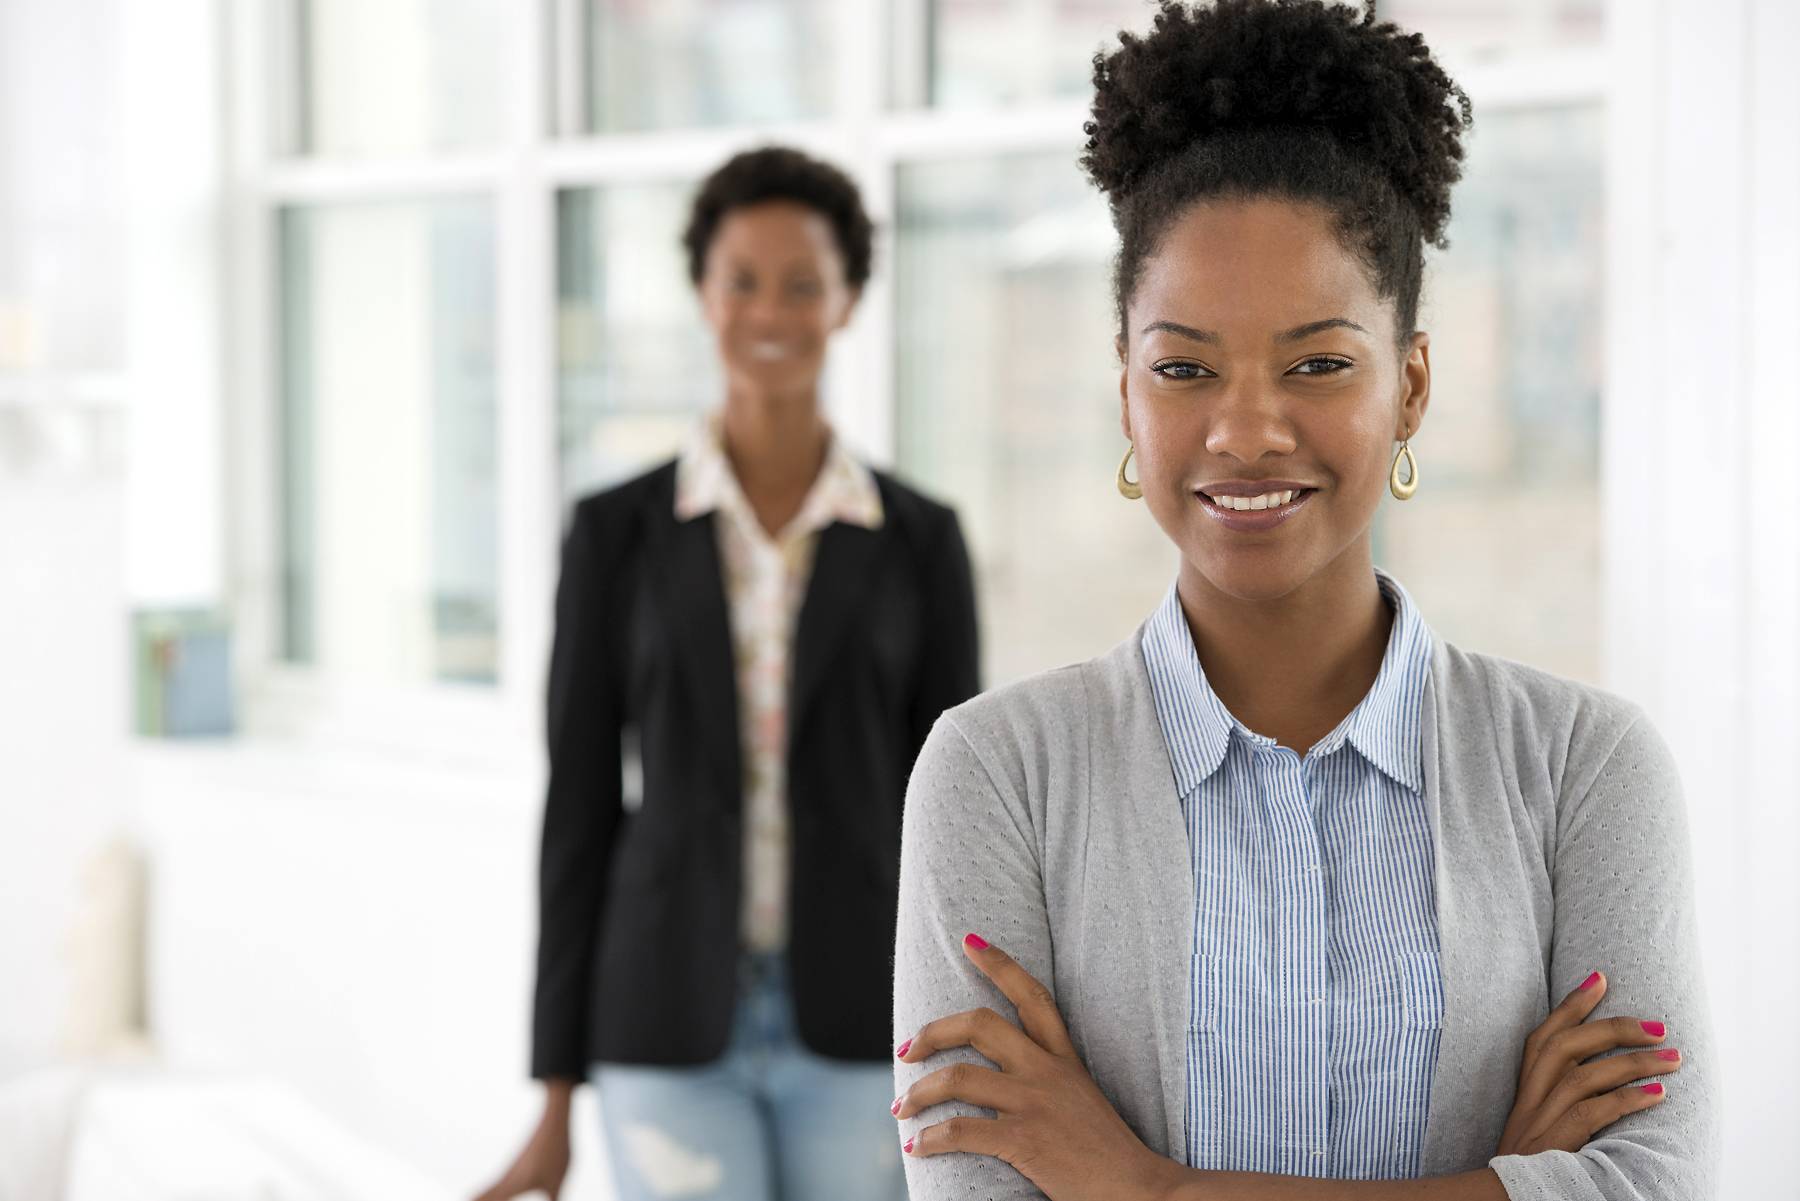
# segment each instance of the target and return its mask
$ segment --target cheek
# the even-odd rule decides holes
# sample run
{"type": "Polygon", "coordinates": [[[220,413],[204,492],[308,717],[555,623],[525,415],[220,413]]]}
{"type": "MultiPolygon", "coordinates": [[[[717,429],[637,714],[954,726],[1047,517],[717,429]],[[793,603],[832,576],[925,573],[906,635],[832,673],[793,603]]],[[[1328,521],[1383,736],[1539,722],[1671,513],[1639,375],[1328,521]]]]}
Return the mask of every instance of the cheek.
{"type": "Polygon", "coordinates": [[[1204,414],[1198,406],[1166,402],[1162,398],[1134,397],[1130,401],[1134,473],[1147,489],[1182,488],[1194,463],[1201,463],[1206,456],[1204,414]]]}

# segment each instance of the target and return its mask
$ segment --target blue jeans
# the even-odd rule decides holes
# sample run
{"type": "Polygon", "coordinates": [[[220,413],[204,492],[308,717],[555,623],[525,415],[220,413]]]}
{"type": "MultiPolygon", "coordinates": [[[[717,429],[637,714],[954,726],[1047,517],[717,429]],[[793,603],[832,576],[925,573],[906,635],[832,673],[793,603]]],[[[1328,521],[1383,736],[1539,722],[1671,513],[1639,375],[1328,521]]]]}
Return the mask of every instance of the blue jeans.
{"type": "Polygon", "coordinates": [[[889,1064],[841,1061],[817,1055],[801,1044],[795,1024],[785,956],[778,954],[745,956],[729,1045],[720,1060],[691,1068],[594,1063],[590,1070],[620,1201],[903,1201],[905,1188],[898,1124],[890,1113],[894,1074],[889,1064]]]}

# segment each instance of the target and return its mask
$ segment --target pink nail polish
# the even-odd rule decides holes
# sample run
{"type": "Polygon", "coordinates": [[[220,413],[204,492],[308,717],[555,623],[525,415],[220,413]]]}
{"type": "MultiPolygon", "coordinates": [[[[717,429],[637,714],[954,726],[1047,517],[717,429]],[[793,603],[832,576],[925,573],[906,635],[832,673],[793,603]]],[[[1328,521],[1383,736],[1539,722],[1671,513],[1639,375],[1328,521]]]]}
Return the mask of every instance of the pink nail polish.
{"type": "Polygon", "coordinates": [[[910,1138],[903,1144],[903,1152],[909,1154],[911,1153],[914,1145],[914,1139],[910,1138]]]}
{"type": "Polygon", "coordinates": [[[1582,991],[1588,989],[1595,985],[1600,980],[1600,974],[1596,971],[1590,974],[1579,987],[1582,991]]]}
{"type": "Polygon", "coordinates": [[[1641,1089],[1644,1093],[1652,1095],[1660,1095],[1664,1092],[1664,1088],[1661,1083],[1657,1082],[1641,1086],[1641,1089]]]}
{"type": "Polygon", "coordinates": [[[1656,1052],[1657,1058],[1667,1061],[1679,1061],[1681,1057],[1680,1051],[1676,1049],[1665,1049],[1656,1052]]]}
{"type": "Polygon", "coordinates": [[[1663,1022],[1659,1021],[1642,1021],[1641,1025],[1645,1032],[1654,1037],[1662,1037],[1665,1033],[1665,1026],[1663,1022]]]}
{"type": "Polygon", "coordinates": [[[965,936],[965,943],[974,949],[979,950],[987,949],[990,944],[978,935],[974,933],[970,933],[965,936]]]}
{"type": "Polygon", "coordinates": [[[902,1106],[903,1097],[896,1097],[893,1102],[891,1108],[891,1113],[897,1116],[902,1106]]]}
{"type": "Polygon", "coordinates": [[[896,1054],[898,1058],[904,1058],[912,1044],[913,1040],[909,1038],[897,1048],[896,1054]]]}

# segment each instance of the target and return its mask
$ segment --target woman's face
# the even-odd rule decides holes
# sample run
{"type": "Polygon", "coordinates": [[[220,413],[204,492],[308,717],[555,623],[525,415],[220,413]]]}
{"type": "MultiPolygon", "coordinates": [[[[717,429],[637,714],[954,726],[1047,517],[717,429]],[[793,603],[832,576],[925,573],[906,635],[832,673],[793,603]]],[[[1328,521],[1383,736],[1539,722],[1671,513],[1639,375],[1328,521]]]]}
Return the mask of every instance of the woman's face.
{"type": "Polygon", "coordinates": [[[828,337],[847,322],[858,294],[846,282],[843,260],[827,218],[796,202],[772,201],[730,210],[721,220],[708,249],[699,290],[703,313],[714,334],[732,388],[785,396],[814,391],[822,369],[828,337]]]}
{"type": "Polygon", "coordinates": [[[1428,337],[1414,333],[1404,358],[1396,352],[1393,303],[1378,298],[1363,266],[1335,238],[1325,209],[1278,199],[1199,202],[1173,221],[1153,256],[1147,258],[1128,306],[1121,381],[1122,421],[1148,508],[1185,557],[1184,576],[1196,574],[1222,593],[1245,600],[1271,600],[1288,595],[1333,565],[1367,563],[1372,515],[1385,489],[1397,441],[1416,433],[1429,401],[1428,337]],[[1253,496],[1294,490],[1297,495],[1260,511],[1230,512],[1213,497],[1226,493],[1253,496]]]}

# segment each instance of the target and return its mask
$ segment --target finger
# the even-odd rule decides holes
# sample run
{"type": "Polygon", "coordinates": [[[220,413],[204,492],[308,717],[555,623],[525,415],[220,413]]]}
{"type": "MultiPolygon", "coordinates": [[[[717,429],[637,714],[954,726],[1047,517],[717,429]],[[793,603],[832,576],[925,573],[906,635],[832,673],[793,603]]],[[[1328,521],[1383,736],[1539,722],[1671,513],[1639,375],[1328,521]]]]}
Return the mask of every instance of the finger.
{"type": "Polygon", "coordinates": [[[1025,1031],[1037,1044],[1058,1055],[1073,1055],[1075,1050],[1051,990],[1029,973],[1006,953],[971,932],[963,940],[965,954],[992,980],[1015,1006],[1025,1031]]]}
{"type": "Polygon", "coordinates": [[[959,1116],[921,1129],[903,1144],[902,1149],[905,1154],[916,1156],[930,1156],[952,1152],[963,1152],[993,1156],[1005,1160],[1010,1149],[1007,1125],[1000,1119],[959,1116]]]}
{"type": "Polygon", "coordinates": [[[918,1080],[899,1097],[893,1112],[897,1118],[909,1118],[932,1106],[954,1100],[961,1101],[1006,1115],[1018,1111],[1021,1089],[1017,1080],[992,1069],[971,1063],[958,1063],[931,1073],[918,1080]]]}
{"type": "Polygon", "coordinates": [[[1660,1104],[1666,1096],[1666,1088],[1660,1080],[1646,1084],[1631,1084],[1579,1102],[1541,1132],[1527,1139],[1526,1146],[1533,1151],[1555,1148],[1577,1153],[1601,1130],[1628,1114],[1660,1104]]]}
{"type": "Polygon", "coordinates": [[[1596,1059],[1573,1068],[1551,1091],[1543,1107],[1546,1114],[1555,1115],[1568,1111],[1584,1100],[1614,1091],[1624,1085],[1679,1071],[1682,1065],[1679,1049],[1666,1048],[1596,1059]]]}
{"type": "Polygon", "coordinates": [[[963,1012],[930,1022],[895,1051],[901,1062],[918,1063],[937,1051],[958,1046],[970,1046],[1003,1070],[1014,1070],[1034,1053],[1041,1054],[1042,1050],[1037,1043],[993,1010],[982,1008],[963,1012]]]}
{"type": "Polygon", "coordinates": [[[1594,970],[1578,985],[1564,996],[1562,1000],[1528,1036],[1521,1059],[1520,1080],[1522,1086],[1536,1058],[1545,1043],[1556,1033],[1573,1028],[1586,1021],[1607,991],[1608,982],[1603,973],[1594,970]]]}
{"type": "Polygon", "coordinates": [[[1534,1105],[1541,1105],[1562,1079],[1581,1064],[1605,1052],[1621,1047],[1638,1047],[1655,1045],[1666,1037],[1666,1028],[1663,1023],[1631,1017],[1617,1017],[1586,1022],[1574,1028],[1558,1031],[1544,1043],[1521,1090],[1521,1096],[1530,1099],[1534,1105]]]}

